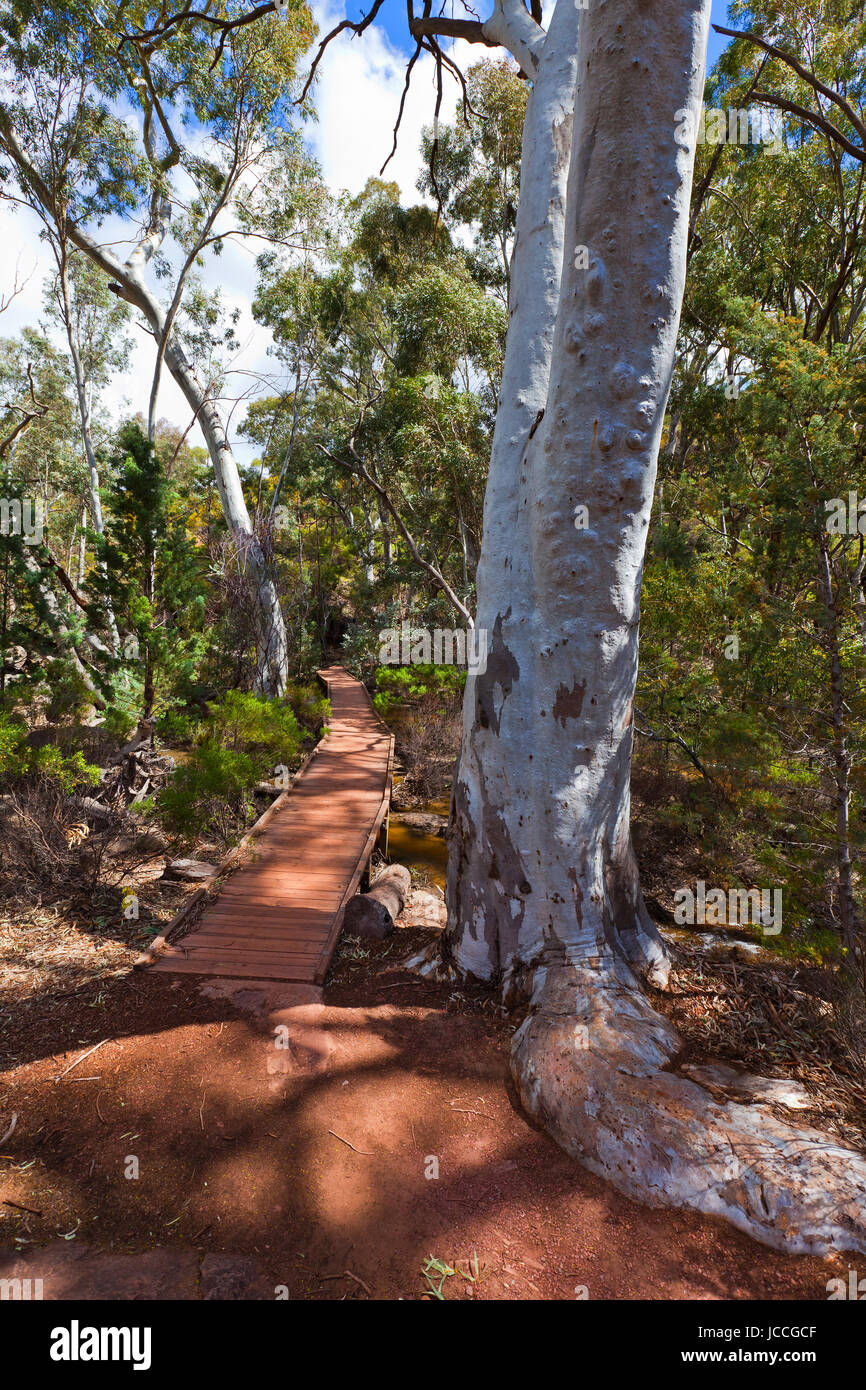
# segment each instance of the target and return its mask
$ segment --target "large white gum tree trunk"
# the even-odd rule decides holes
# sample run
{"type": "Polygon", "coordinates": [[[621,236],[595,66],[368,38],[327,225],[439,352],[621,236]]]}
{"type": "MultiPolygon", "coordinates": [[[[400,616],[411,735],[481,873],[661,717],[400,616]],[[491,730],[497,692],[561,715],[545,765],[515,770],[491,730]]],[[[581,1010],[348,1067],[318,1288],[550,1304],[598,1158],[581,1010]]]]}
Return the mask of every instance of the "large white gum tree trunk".
{"type": "Polygon", "coordinates": [[[566,231],[566,199],[575,96],[579,10],[570,0],[556,6],[526,111],[521,152],[521,182],[510,283],[509,320],[504,367],[484,508],[484,531],[477,575],[477,625],[488,632],[487,669],[467,676],[462,750],[452,806],[448,865],[449,945],[457,967],[487,981],[510,971],[517,957],[529,959],[517,945],[529,926],[531,891],[511,829],[523,823],[534,760],[540,768],[541,749],[532,751],[536,735],[518,654],[529,650],[525,640],[535,620],[529,533],[530,509],[524,505],[523,459],[546,408],[566,231]]]}
{"type": "Polygon", "coordinates": [[[685,241],[693,150],[675,144],[676,112],[701,101],[708,6],[668,3],[655,18],[646,5],[600,1],[584,13],[558,4],[542,53],[527,118],[508,348],[486,506],[477,624],[488,631],[488,663],[467,688],[463,748],[455,792],[450,888],[450,937],[456,964],[482,978],[510,980],[547,958],[627,959],[664,977],[665,952],[642,904],[629,831],[629,781],[641,573],[664,409],[670,382],[685,268],[685,241]],[[580,74],[572,133],[561,114],[574,103],[575,71],[580,74]],[[563,33],[570,26],[571,47],[566,61],[563,33]],[[580,14],[580,43],[573,43],[576,15],[580,14]]]}
{"type": "Polygon", "coordinates": [[[576,30],[574,0],[559,0],[547,37],[511,47],[535,81],[527,112],[506,361],[487,495],[478,588],[478,627],[487,630],[487,668],[467,680],[462,750],[452,806],[445,957],[456,970],[501,985],[505,999],[528,1007],[513,1044],[512,1071],[524,1105],[568,1151],[630,1195],[655,1204],[688,1205],[726,1218],[767,1243],[792,1250],[866,1249],[866,1161],[817,1134],[791,1128],[759,1105],[720,1104],[702,1087],[672,1071],[681,1045],[675,1031],[649,1006],[643,984],[665,986],[667,952],[643,906],[631,838],[629,790],[642,569],[683,290],[694,139],[682,141],[684,110],[696,117],[702,96],[710,0],[590,0],[576,30]]]}

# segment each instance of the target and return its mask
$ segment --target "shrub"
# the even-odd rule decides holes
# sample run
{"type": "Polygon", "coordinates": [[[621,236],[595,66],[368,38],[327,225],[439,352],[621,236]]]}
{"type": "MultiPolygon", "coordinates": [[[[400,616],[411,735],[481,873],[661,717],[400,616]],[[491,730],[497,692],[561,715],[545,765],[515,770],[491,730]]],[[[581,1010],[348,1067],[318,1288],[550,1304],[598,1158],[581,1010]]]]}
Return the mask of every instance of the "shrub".
{"type": "Polygon", "coordinates": [[[452,712],[454,707],[459,703],[466,680],[466,670],[452,666],[429,664],[417,664],[412,666],[380,667],[377,673],[377,692],[373,698],[374,706],[384,718],[405,704],[438,701],[444,711],[452,712]]]}
{"type": "Polygon", "coordinates": [[[123,744],[127,741],[136,725],[136,720],[134,716],[117,706],[112,706],[107,709],[101,728],[107,733],[115,737],[123,744]]]}
{"type": "Polygon", "coordinates": [[[395,733],[399,755],[406,769],[400,788],[400,798],[403,803],[423,802],[446,794],[451,782],[454,764],[460,745],[462,694],[467,672],[457,667],[431,664],[418,664],[407,667],[382,667],[377,674],[378,691],[374,697],[374,705],[382,716],[390,721],[395,733]]]}
{"type": "Polygon", "coordinates": [[[171,780],[155,799],[155,806],[166,828],[188,840],[207,828],[213,828],[226,844],[244,824],[249,811],[251,790],[256,778],[256,765],[248,754],[224,747],[210,739],[198,746],[189,760],[179,767],[171,780]]]}
{"type": "Polygon", "coordinates": [[[86,709],[92,705],[92,696],[81,673],[71,661],[59,659],[47,663],[46,674],[49,697],[45,712],[48,720],[53,723],[69,720],[74,722],[80,720],[86,709]]]}
{"type": "MultiPolygon", "coordinates": [[[[206,830],[213,830],[225,844],[241,831],[252,809],[252,790],[258,780],[273,777],[277,765],[297,766],[304,748],[304,731],[293,706],[297,706],[304,726],[318,729],[330,706],[311,686],[293,685],[284,700],[270,701],[242,691],[230,691],[219,704],[213,703],[189,759],[181,765],[166,788],[155,797],[154,806],[169,831],[189,839],[206,830]]],[[[175,711],[162,717],[157,729],[162,737],[186,742],[194,733],[193,720],[175,711]]]]}
{"type": "Polygon", "coordinates": [[[60,793],[71,794],[79,789],[97,785],[100,779],[100,768],[87,763],[82,752],[78,749],[69,754],[52,744],[33,749],[28,742],[26,726],[4,714],[0,714],[0,784],[11,786],[35,782],[51,783],[60,793]]]}
{"type": "Polygon", "coordinates": [[[90,856],[90,840],[87,836],[79,849],[73,834],[81,829],[81,809],[71,796],[99,784],[99,767],[88,764],[80,748],[68,753],[53,743],[34,748],[28,740],[26,725],[0,712],[0,784],[6,793],[0,811],[0,870],[20,884],[23,879],[55,889],[60,885],[75,884],[79,889],[88,875],[86,861],[90,856]]]}
{"type": "Polygon", "coordinates": [[[324,695],[320,686],[298,682],[289,682],[284,700],[290,705],[298,722],[304,730],[317,736],[326,724],[331,712],[330,702],[324,695]]]}
{"type": "Polygon", "coordinates": [[[276,762],[288,764],[299,756],[302,745],[301,731],[293,709],[284,702],[261,699],[252,694],[230,690],[220,705],[214,706],[207,722],[206,742],[212,741],[227,749],[244,751],[252,757],[259,775],[269,771],[276,762]]]}
{"type": "Polygon", "coordinates": [[[193,740],[199,721],[191,715],[177,709],[171,709],[164,712],[159,718],[156,725],[156,732],[163,745],[176,746],[188,744],[193,740]]]}

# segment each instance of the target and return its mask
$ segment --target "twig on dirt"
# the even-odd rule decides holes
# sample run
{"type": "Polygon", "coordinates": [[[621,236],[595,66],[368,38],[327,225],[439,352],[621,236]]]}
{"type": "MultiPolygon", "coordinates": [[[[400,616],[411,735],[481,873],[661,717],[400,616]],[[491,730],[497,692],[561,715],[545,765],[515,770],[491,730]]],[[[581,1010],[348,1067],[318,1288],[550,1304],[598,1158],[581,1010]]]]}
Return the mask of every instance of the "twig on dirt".
{"type": "Polygon", "coordinates": [[[19,1116],[17,1112],[13,1112],[11,1122],[6,1131],[0,1139],[0,1148],[11,1137],[15,1130],[19,1116]]]}
{"type": "Polygon", "coordinates": [[[98,1093],[96,1097],[96,1108],[97,1114],[99,1118],[103,1124],[107,1123],[100,1109],[99,1102],[100,1097],[101,1093],[98,1093]]]}
{"type": "Polygon", "coordinates": [[[368,1285],[358,1276],[348,1269],[344,1271],[345,1276],[351,1279],[356,1283],[372,1298],[373,1296],[372,1292],[368,1285]]]}
{"type": "Polygon", "coordinates": [[[495,1118],[486,1113],[477,1110],[460,1107],[449,1101],[445,1105],[454,1112],[476,1115],[492,1120],[495,1118]]]}
{"type": "Polygon", "coordinates": [[[203,1108],[206,1095],[206,1091],[202,1098],[200,1109],[200,1118],[201,1128],[204,1132],[203,1108]]]}
{"type": "Polygon", "coordinates": [[[3,1204],[20,1211],[40,1217],[42,1216],[42,1212],[32,1208],[17,1203],[8,1199],[4,1199],[3,1204]]]}
{"type": "Polygon", "coordinates": [[[351,1142],[329,1129],[328,1133],[342,1142],[355,1152],[364,1156],[375,1156],[371,1151],[362,1151],[356,1148],[351,1142]]]}
{"type": "Polygon", "coordinates": [[[58,1082],[90,1055],[110,1039],[105,1038],[86,1051],[80,1057],[62,1072],[55,1077],[55,1082],[58,1082]]]}

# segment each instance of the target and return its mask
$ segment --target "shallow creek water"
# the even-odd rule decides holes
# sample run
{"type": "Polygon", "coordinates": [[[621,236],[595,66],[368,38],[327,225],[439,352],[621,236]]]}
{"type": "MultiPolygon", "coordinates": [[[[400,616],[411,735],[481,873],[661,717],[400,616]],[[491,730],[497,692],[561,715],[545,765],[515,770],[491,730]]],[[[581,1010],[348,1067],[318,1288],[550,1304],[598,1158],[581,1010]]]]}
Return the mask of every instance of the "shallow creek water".
{"type": "MultiPolygon", "coordinates": [[[[408,868],[425,874],[429,880],[444,891],[446,882],[447,852],[445,837],[426,832],[402,819],[400,810],[392,808],[389,818],[389,858],[391,862],[401,864],[408,868]]],[[[429,800],[415,810],[447,817],[449,807],[448,798],[429,800]]]]}

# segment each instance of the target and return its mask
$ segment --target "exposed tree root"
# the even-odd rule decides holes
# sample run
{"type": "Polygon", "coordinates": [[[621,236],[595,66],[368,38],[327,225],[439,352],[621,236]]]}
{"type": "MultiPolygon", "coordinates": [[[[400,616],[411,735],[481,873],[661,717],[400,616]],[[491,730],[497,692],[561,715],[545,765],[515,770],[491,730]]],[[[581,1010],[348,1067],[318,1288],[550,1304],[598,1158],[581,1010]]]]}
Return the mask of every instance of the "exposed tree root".
{"type": "Polygon", "coordinates": [[[439,936],[428,946],[410,956],[404,963],[404,968],[414,972],[426,979],[439,983],[455,983],[461,978],[453,965],[443,959],[439,936]]]}
{"type": "Polygon", "coordinates": [[[705,1214],[722,1217],[764,1244],[792,1253],[826,1254],[834,1250],[866,1250],[866,1158],[823,1134],[782,1121],[764,1104],[718,1103],[707,1089],[669,1069],[682,1047],[674,1027],[653,1011],[628,966],[604,967],[605,975],[577,963],[540,967],[535,974],[529,1014],[513,1039],[512,1072],[525,1109],[576,1159],[630,1197],[653,1206],[690,1207],[705,1214]]]}

